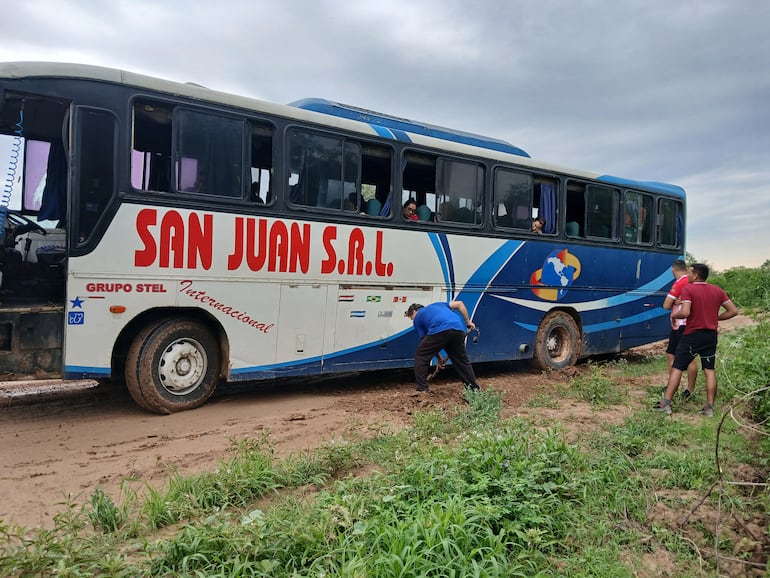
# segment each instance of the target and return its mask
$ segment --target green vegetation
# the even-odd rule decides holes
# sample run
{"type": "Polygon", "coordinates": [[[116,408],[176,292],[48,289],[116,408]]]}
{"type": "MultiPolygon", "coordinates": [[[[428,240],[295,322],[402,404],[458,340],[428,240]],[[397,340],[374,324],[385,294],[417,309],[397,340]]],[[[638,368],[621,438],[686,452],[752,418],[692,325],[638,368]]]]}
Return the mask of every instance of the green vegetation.
{"type": "Polygon", "coordinates": [[[233,441],[231,453],[215,471],[186,477],[173,473],[165,489],[150,489],[141,496],[126,489],[117,500],[97,488],[86,502],[72,505],[56,518],[53,529],[16,528],[0,523],[0,576],[166,576],[249,577],[530,576],[742,575],[767,563],[770,495],[766,486],[720,485],[714,456],[718,438],[722,481],[767,482],[770,469],[767,421],[760,425],[762,411],[767,416],[768,393],[755,393],[770,382],[770,322],[763,323],[721,337],[718,368],[720,416],[732,400],[746,400],[736,406],[735,419],[703,418],[697,415],[698,403],[678,401],[672,418],[653,413],[647,403],[659,394],[659,379],[640,397],[633,387],[615,384],[666,371],[661,359],[591,364],[572,380],[534,398],[527,417],[502,419],[503,395],[493,390],[467,395],[467,405],[450,412],[437,409],[415,414],[413,427],[394,434],[382,428],[364,437],[328,443],[318,450],[275,460],[268,437],[233,441]],[[537,408],[558,407],[582,403],[599,418],[593,429],[567,423],[546,423],[537,408]]]}
{"type": "Polygon", "coordinates": [[[709,281],[723,288],[728,294],[736,305],[746,314],[762,315],[768,313],[770,302],[770,259],[759,268],[748,268],[740,267],[729,269],[723,272],[713,273],[709,276],[709,281]]]}
{"type": "MultiPolygon", "coordinates": [[[[726,352],[719,361],[723,376],[720,380],[720,387],[734,397],[749,396],[754,407],[754,411],[760,419],[770,420],[770,393],[766,390],[757,395],[751,393],[760,388],[770,386],[770,352],[765,344],[768,338],[765,323],[737,334],[724,335],[722,350],[726,352]]],[[[741,267],[735,268],[710,276],[709,281],[722,287],[745,315],[750,315],[759,320],[767,320],[767,315],[770,310],[770,260],[766,260],[761,267],[752,269],[741,267]]]]}

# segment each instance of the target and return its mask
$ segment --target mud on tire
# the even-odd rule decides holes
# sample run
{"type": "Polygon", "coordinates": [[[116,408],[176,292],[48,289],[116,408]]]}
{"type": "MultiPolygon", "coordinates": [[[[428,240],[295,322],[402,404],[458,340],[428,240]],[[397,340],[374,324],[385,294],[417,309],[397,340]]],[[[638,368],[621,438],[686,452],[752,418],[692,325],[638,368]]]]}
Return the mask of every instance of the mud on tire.
{"type": "Polygon", "coordinates": [[[213,393],[217,385],[220,360],[220,349],[217,341],[210,330],[199,322],[189,319],[166,319],[147,326],[137,335],[128,350],[126,360],[125,377],[128,391],[139,406],[151,412],[165,414],[196,408],[204,404],[213,393]]]}
{"type": "Polygon", "coordinates": [[[579,330],[573,318],[564,311],[555,311],[546,315],[541,322],[536,334],[534,352],[532,363],[534,367],[544,370],[548,369],[559,370],[575,364],[580,354],[581,346],[581,339],[579,330]]]}

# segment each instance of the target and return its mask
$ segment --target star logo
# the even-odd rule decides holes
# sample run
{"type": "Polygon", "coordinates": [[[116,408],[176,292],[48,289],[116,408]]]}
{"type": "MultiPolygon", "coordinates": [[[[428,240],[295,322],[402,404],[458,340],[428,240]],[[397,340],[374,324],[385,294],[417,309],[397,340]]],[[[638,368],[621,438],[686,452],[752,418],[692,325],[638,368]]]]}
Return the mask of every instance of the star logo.
{"type": "Polygon", "coordinates": [[[75,299],[71,300],[70,301],[72,305],[72,308],[80,308],[82,309],[83,300],[82,300],[77,296],[76,295],[75,299]]]}

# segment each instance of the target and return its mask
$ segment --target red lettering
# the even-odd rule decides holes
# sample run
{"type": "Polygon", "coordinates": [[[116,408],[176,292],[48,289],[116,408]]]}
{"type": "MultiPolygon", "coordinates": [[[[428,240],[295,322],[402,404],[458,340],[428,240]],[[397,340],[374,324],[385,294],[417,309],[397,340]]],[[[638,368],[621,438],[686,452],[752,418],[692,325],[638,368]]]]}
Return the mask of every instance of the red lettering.
{"type": "Polygon", "coordinates": [[[235,235],[233,253],[228,256],[227,269],[231,271],[238,269],[242,262],[243,258],[243,225],[244,221],[243,217],[236,217],[234,229],[235,235]]]}
{"type": "Polygon", "coordinates": [[[171,210],[165,213],[161,219],[159,231],[152,231],[157,224],[157,209],[143,209],[137,214],[136,223],[137,233],[143,245],[142,249],[135,251],[135,267],[148,267],[157,263],[159,267],[187,268],[196,269],[198,265],[207,270],[211,267],[213,260],[213,215],[205,213],[202,217],[195,213],[191,213],[186,224],[179,212],[171,210]]]}
{"type": "Polygon", "coordinates": [[[285,223],[280,221],[273,223],[268,233],[268,220],[258,219],[237,217],[235,223],[234,251],[228,256],[228,270],[234,270],[240,267],[245,256],[250,271],[259,271],[263,269],[267,260],[267,271],[296,272],[308,273],[310,258],[310,225],[292,223],[290,230],[285,223]]]}
{"type": "Polygon", "coordinates": [[[374,268],[376,276],[392,276],[393,272],[393,264],[390,262],[384,263],[382,259],[383,243],[383,231],[376,231],[375,252],[375,261],[374,268]]]}
{"type": "Polygon", "coordinates": [[[364,265],[365,264],[363,251],[365,239],[362,229],[356,227],[351,232],[348,242],[348,255],[347,274],[363,275],[364,265]]]}
{"type": "Polygon", "coordinates": [[[268,271],[273,272],[277,271],[286,273],[289,249],[289,232],[285,224],[281,221],[277,221],[271,227],[269,236],[270,252],[268,259],[268,271]]]}
{"type": "Polygon", "coordinates": [[[309,271],[310,251],[310,224],[304,224],[302,232],[298,223],[292,223],[291,230],[291,256],[289,270],[291,272],[297,272],[298,265],[301,273],[305,274],[309,271]]]}
{"type": "Polygon", "coordinates": [[[329,226],[324,229],[322,235],[322,243],[327,256],[321,263],[321,274],[329,274],[334,272],[336,265],[336,253],[332,242],[336,239],[337,231],[336,226],[329,226]]]}
{"type": "Polygon", "coordinates": [[[160,227],[160,261],[159,266],[165,268],[169,268],[171,254],[173,251],[174,255],[173,268],[183,268],[184,262],[184,236],[185,230],[184,223],[180,214],[176,211],[169,211],[163,216],[160,227]]]}
{"type": "MultiPolygon", "coordinates": [[[[92,283],[94,282],[86,284],[86,291],[90,293],[113,293],[124,292],[128,293],[133,291],[133,285],[129,283],[92,283]]],[[[138,286],[137,289],[139,291],[138,286]]]]}
{"type": "MultiPolygon", "coordinates": [[[[192,290],[193,281],[189,280],[180,281],[179,290],[181,294],[191,298],[208,307],[222,314],[227,315],[252,328],[263,333],[267,333],[274,327],[274,323],[266,324],[253,318],[245,312],[233,309],[233,307],[206,294],[206,291],[192,290]]],[[[151,285],[154,287],[164,287],[161,285],[151,285]]]]}
{"type": "Polygon", "coordinates": [[[267,219],[259,219],[258,224],[259,227],[257,236],[256,224],[254,219],[250,219],[247,223],[247,247],[249,250],[247,254],[247,261],[249,269],[253,271],[260,271],[264,266],[267,255],[267,249],[266,245],[267,235],[267,219]]]}
{"type": "Polygon", "coordinates": [[[208,270],[211,268],[213,256],[213,215],[209,214],[203,214],[203,224],[201,224],[200,218],[197,213],[192,213],[189,218],[188,227],[187,268],[196,269],[199,257],[203,269],[208,270]]]}
{"type": "Polygon", "coordinates": [[[136,230],[140,240],[143,244],[143,248],[134,252],[135,267],[149,267],[155,262],[157,255],[157,247],[154,237],[150,232],[149,227],[155,225],[157,221],[157,209],[143,209],[137,214],[136,221],[136,230]]]}

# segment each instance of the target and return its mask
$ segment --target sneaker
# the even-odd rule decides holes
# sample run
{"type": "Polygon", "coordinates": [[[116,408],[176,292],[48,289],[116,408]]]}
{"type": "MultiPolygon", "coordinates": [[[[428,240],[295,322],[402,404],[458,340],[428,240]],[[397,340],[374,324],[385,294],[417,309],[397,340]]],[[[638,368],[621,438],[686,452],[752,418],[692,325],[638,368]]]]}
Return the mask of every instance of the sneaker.
{"type": "Polygon", "coordinates": [[[416,388],[416,393],[421,394],[425,394],[429,393],[429,389],[427,388],[416,388]]]}
{"type": "Polygon", "coordinates": [[[480,391],[480,387],[476,384],[472,384],[464,383],[463,386],[465,390],[471,392],[475,393],[480,391]]]}
{"type": "Polygon", "coordinates": [[[667,415],[672,415],[672,404],[671,400],[663,399],[654,405],[653,409],[654,411],[664,413],[667,415]]]}
{"type": "Polygon", "coordinates": [[[703,408],[703,409],[699,411],[699,414],[704,416],[705,417],[713,417],[714,415],[713,407],[710,405],[706,404],[703,408]]]}

